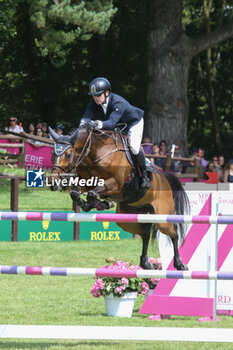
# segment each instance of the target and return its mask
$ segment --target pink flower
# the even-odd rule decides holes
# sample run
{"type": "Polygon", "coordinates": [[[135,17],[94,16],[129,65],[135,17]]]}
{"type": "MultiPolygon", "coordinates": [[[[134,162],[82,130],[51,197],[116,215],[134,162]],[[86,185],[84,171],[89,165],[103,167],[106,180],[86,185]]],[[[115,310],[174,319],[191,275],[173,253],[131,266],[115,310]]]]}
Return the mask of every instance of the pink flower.
{"type": "Polygon", "coordinates": [[[95,283],[95,285],[97,289],[101,289],[101,291],[104,287],[104,283],[102,279],[97,279],[95,283]]]}
{"type": "Polygon", "coordinates": [[[151,281],[153,285],[157,285],[157,283],[158,283],[160,279],[158,278],[152,278],[151,281]]]}
{"type": "Polygon", "coordinates": [[[153,257],[151,257],[147,260],[149,260],[149,262],[153,263],[151,264],[156,264],[157,263],[157,259],[153,257]]]}
{"type": "Polygon", "coordinates": [[[104,283],[102,279],[97,279],[96,281],[90,290],[91,294],[95,297],[97,297],[101,296],[101,291],[104,287],[104,283]]]}
{"type": "Polygon", "coordinates": [[[121,281],[124,285],[128,285],[129,284],[129,280],[126,278],[122,278],[121,281]]]}
{"type": "Polygon", "coordinates": [[[141,294],[144,295],[146,295],[148,293],[149,289],[149,288],[148,284],[144,281],[141,283],[142,289],[141,294]]]}
{"type": "Polygon", "coordinates": [[[120,286],[116,288],[116,292],[121,295],[123,290],[125,289],[121,288],[124,286],[120,286]]]}
{"type": "Polygon", "coordinates": [[[93,285],[93,286],[90,290],[91,294],[95,297],[100,297],[101,295],[101,291],[95,287],[95,285],[93,285]]]}

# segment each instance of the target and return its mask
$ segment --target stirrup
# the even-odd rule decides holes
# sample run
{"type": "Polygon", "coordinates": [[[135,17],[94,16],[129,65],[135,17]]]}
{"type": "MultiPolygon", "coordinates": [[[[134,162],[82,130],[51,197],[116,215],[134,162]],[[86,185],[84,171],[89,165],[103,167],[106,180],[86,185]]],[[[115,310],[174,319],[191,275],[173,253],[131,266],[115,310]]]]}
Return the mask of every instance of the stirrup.
{"type": "Polygon", "coordinates": [[[149,189],[150,187],[150,181],[148,177],[147,176],[143,176],[141,179],[140,184],[140,189],[149,189]]]}

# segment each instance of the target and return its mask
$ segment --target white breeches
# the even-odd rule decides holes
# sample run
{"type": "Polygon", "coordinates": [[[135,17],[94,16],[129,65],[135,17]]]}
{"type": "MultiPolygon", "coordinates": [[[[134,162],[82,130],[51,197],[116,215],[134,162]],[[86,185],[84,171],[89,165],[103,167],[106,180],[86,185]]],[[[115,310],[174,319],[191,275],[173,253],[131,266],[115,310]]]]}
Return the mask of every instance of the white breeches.
{"type": "Polygon", "coordinates": [[[137,154],[139,153],[140,149],[143,132],[144,123],[144,119],[142,118],[139,122],[130,128],[128,133],[129,137],[129,142],[132,153],[136,155],[137,154]]]}

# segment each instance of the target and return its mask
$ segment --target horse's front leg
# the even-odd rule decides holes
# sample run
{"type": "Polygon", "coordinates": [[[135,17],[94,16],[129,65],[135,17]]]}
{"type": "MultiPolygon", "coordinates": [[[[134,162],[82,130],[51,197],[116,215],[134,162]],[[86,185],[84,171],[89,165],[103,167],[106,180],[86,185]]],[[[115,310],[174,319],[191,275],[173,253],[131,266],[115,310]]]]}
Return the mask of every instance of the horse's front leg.
{"type": "Polygon", "coordinates": [[[108,209],[114,206],[113,202],[107,200],[101,201],[98,197],[106,196],[108,195],[116,192],[118,188],[118,185],[115,179],[111,178],[106,180],[105,181],[103,186],[97,186],[91,190],[88,191],[87,196],[87,202],[98,210],[101,210],[108,209]]]}
{"type": "Polygon", "coordinates": [[[91,206],[91,204],[87,202],[80,197],[81,195],[80,191],[78,191],[74,189],[70,192],[70,195],[73,201],[75,201],[80,208],[84,211],[87,212],[94,208],[96,207],[91,206]]]}

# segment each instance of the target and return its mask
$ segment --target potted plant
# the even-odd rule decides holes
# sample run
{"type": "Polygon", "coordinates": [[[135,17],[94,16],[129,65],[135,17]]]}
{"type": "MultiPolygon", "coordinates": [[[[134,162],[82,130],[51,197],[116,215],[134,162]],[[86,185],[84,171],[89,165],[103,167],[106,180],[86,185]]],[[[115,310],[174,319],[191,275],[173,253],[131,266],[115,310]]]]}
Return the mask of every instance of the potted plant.
{"type": "MultiPolygon", "coordinates": [[[[94,297],[98,297],[103,296],[105,300],[105,304],[108,316],[127,317],[131,317],[132,315],[135,300],[138,294],[146,295],[149,291],[149,287],[145,280],[141,278],[119,278],[105,277],[103,278],[97,278],[95,282],[90,291],[94,297]]],[[[116,261],[112,258],[110,258],[106,261],[110,264],[102,268],[113,270],[128,269],[135,269],[133,270],[141,269],[141,267],[132,264],[128,262],[120,261],[116,261]]]]}

